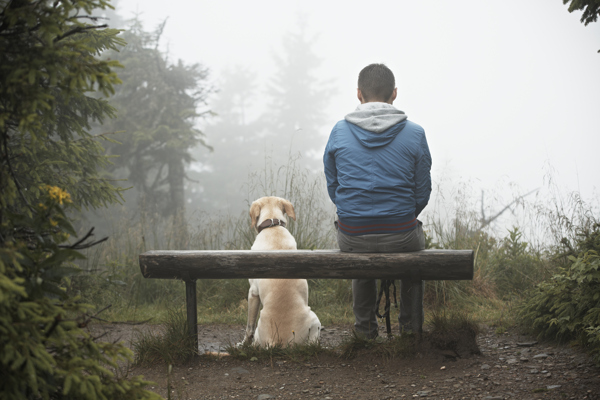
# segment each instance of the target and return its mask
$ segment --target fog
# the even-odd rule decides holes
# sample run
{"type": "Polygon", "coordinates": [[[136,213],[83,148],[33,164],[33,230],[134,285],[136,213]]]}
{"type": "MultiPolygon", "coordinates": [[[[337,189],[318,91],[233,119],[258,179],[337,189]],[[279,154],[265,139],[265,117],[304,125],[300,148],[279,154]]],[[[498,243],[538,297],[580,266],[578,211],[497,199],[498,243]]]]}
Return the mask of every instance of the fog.
{"type": "MultiPolygon", "coordinates": [[[[149,31],[167,18],[161,42],[162,48],[173,61],[180,59],[189,64],[200,63],[209,68],[212,85],[221,90],[207,106],[219,115],[197,121],[215,151],[198,150],[192,170],[197,172],[198,182],[188,184],[188,191],[212,196],[201,180],[214,172],[214,159],[238,157],[227,152],[227,145],[219,146],[222,133],[214,128],[232,111],[218,108],[223,96],[231,96],[224,103],[243,107],[244,124],[257,120],[275,107],[269,97],[268,88],[277,72],[276,57],[282,57],[286,34],[303,31],[311,51],[321,61],[313,72],[315,89],[323,89],[323,95],[312,98],[321,111],[315,138],[304,144],[302,134],[294,135],[294,150],[300,151],[307,165],[318,171],[324,146],[333,125],[356,107],[356,83],[359,70],[373,62],[383,62],[395,72],[399,98],[393,104],[425,129],[433,159],[432,178],[435,186],[465,184],[478,196],[481,191],[493,193],[505,203],[514,196],[538,188],[543,192],[551,179],[563,192],[579,191],[584,199],[597,200],[600,183],[599,133],[600,96],[600,23],[582,25],[579,12],[570,14],[560,0],[504,1],[378,1],[374,2],[305,0],[293,2],[269,1],[250,2],[236,1],[205,2],[141,0],[119,0],[117,11],[125,20],[137,15],[149,31]],[[235,89],[224,90],[224,78],[237,68],[256,78],[250,91],[239,86],[241,99],[233,100],[235,89]]],[[[248,143],[247,159],[236,159],[236,179],[243,180],[252,170],[264,168],[264,156],[270,152],[288,154],[289,144],[272,140],[277,133],[261,128],[248,143]]],[[[235,209],[244,205],[237,181],[220,204],[235,209]]],[[[204,206],[193,201],[191,208],[204,206]]]]}

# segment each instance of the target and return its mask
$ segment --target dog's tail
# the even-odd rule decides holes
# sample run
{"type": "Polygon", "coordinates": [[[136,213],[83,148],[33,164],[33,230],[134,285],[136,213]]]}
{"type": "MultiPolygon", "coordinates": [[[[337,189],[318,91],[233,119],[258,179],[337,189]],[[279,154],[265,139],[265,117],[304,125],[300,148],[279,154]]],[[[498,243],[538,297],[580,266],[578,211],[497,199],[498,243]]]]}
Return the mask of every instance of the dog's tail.
{"type": "Polygon", "coordinates": [[[209,351],[205,351],[204,355],[209,355],[219,357],[225,357],[230,356],[230,354],[226,352],[209,351]]]}

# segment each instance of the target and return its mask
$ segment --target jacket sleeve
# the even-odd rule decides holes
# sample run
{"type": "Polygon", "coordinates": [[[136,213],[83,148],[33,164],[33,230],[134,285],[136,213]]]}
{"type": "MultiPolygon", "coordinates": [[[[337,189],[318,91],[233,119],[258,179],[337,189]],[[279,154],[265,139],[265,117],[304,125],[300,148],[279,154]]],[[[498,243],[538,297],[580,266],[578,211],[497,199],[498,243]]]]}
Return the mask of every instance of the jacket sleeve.
{"type": "Polygon", "coordinates": [[[335,126],[331,133],[327,144],[325,150],[323,158],[325,177],[326,177],[328,194],[333,203],[335,204],[335,198],[336,190],[339,185],[337,177],[337,168],[335,162],[335,150],[334,146],[335,138],[335,133],[336,129],[335,126]]]}
{"type": "Polygon", "coordinates": [[[415,174],[415,182],[416,186],[415,189],[416,207],[415,216],[418,216],[428,203],[432,189],[431,186],[431,173],[430,175],[432,160],[424,131],[421,141],[421,153],[416,163],[415,174]]]}

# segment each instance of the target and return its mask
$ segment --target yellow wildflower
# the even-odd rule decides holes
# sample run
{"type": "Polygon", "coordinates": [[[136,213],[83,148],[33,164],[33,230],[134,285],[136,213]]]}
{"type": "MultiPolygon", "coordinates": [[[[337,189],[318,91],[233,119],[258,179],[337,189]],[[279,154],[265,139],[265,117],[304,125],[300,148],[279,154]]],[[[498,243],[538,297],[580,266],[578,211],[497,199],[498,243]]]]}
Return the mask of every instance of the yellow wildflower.
{"type": "Polygon", "coordinates": [[[51,199],[56,201],[60,204],[62,205],[64,201],[66,203],[71,203],[71,198],[69,193],[56,186],[45,185],[51,199]]]}

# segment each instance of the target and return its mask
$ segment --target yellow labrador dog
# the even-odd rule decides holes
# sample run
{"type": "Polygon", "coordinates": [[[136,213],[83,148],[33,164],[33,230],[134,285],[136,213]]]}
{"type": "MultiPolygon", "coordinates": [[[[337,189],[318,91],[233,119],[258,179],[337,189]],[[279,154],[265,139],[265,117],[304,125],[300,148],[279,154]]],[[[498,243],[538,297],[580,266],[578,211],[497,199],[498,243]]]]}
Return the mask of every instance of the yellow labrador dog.
{"type": "MultiPolygon", "coordinates": [[[[248,297],[248,321],[243,343],[251,341],[257,345],[267,347],[279,344],[286,346],[292,343],[302,343],[315,341],[319,338],[321,326],[319,319],[308,305],[308,285],[306,279],[249,279],[250,285],[248,297]],[[261,301],[263,306],[258,323],[256,322],[261,301]]],[[[258,251],[283,250],[296,250],[296,240],[285,227],[287,222],[285,214],[296,221],[295,212],[292,204],[283,198],[275,197],[263,197],[253,202],[250,209],[250,214],[252,226],[259,231],[251,250],[258,251]]]]}

